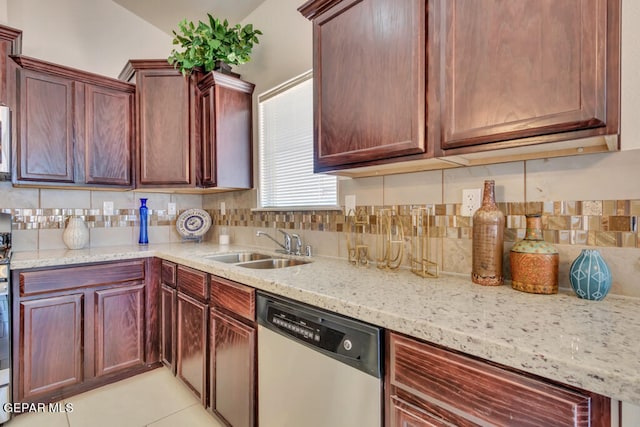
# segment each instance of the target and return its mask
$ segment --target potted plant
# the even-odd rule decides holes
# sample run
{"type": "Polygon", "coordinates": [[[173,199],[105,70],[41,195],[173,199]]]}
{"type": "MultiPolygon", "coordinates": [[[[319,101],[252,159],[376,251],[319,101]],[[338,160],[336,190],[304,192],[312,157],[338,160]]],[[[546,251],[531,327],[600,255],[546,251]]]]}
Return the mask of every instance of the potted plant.
{"type": "Polygon", "coordinates": [[[253,28],[252,23],[242,27],[239,23],[232,27],[227,20],[222,21],[208,13],[208,24],[199,21],[197,25],[185,19],[178,24],[179,32],[173,31],[174,36],[173,45],[180,45],[181,50],[173,49],[168,59],[169,63],[180,70],[185,76],[190,74],[195,67],[202,67],[206,73],[219,68],[224,72],[230,72],[230,65],[239,65],[249,61],[251,52],[254,45],[259,43],[257,35],[263,35],[261,31],[253,28]]]}

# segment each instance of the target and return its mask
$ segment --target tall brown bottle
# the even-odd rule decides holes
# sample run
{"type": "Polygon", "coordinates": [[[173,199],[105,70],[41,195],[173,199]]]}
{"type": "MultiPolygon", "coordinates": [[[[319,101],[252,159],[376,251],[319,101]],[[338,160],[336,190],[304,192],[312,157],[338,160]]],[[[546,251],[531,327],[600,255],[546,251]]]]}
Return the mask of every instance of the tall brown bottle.
{"type": "Polygon", "coordinates": [[[503,238],[505,222],[505,216],[498,208],[495,201],[495,184],[493,180],[485,180],[484,185],[482,206],[476,211],[473,217],[472,266],[472,281],[477,284],[489,286],[497,286],[504,284],[503,267],[503,238]]]}

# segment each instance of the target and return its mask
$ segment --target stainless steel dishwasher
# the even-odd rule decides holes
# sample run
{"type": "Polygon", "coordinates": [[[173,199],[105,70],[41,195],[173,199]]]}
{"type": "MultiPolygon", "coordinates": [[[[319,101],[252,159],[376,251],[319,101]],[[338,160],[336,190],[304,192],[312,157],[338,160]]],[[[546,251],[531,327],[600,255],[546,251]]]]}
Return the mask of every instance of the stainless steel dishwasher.
{"type": "Polygon", "coordinates": [[[367,324],[281,298],[258,292],[257,301],[258,315],[258,417],[260,427],[380,427],[382,423],[382,386],[381,329],[367,324]]]}

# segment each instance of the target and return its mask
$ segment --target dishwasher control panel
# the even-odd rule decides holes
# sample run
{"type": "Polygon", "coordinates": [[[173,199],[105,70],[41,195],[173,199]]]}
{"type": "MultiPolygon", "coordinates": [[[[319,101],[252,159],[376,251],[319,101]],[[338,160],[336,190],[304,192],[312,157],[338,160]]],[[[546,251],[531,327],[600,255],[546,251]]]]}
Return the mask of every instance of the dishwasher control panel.
{"type": "MultiPolygon", "coordinates": [[[[303,318],[276,307],[270,306],[268,309],[268,318],[270,323],[278,329],[310,344],[324,349],[329,351],[336,352],[340,346],[345,335],[344,333],[334,329],[323,326],[309,319],[303,318]]],[[[351,345],[348,345],[349,349],[351,349],[351,345]]]]}
{"type": "Polygon", "coordinates": [[[257,305],[257,320],[259,325],[353,367],[368,373],[378,378],[382,378],[382,360],[380,353],[382,346],[382,332],[381,328],[353,319],[287,299],[259,292],[256,299],[257,305]]]}

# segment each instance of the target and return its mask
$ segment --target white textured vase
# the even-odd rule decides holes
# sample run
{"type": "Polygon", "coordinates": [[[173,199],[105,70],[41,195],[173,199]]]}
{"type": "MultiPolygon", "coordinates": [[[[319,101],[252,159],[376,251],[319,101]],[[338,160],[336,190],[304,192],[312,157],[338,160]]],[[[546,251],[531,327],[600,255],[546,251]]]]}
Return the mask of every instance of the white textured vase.
{"type": "Polygon", "coordinates": [[[80,249],[85,247],[89,240],[89,231],[83,219],[79,217],[70,217],[67,226],[63,234],[63,240],[66,246],[70,249],[80,249]]]}

